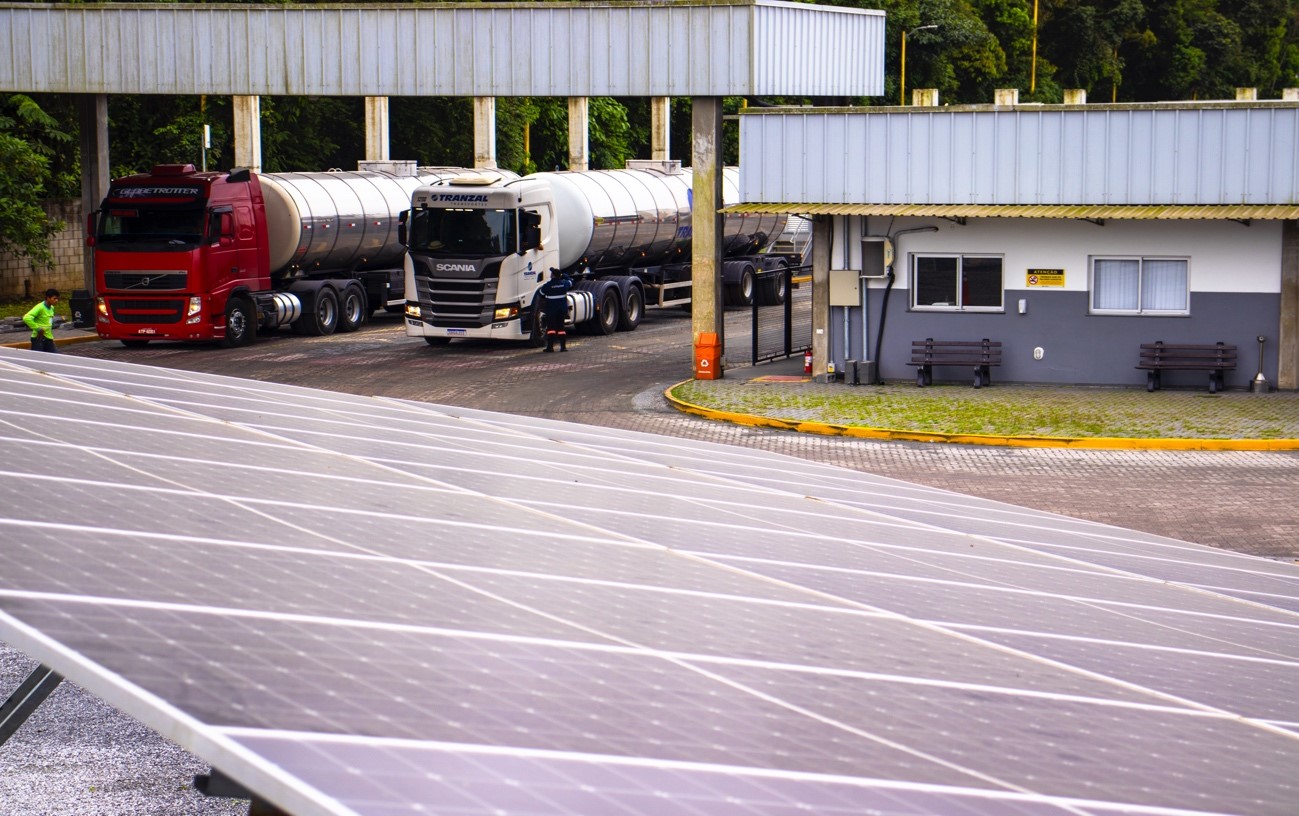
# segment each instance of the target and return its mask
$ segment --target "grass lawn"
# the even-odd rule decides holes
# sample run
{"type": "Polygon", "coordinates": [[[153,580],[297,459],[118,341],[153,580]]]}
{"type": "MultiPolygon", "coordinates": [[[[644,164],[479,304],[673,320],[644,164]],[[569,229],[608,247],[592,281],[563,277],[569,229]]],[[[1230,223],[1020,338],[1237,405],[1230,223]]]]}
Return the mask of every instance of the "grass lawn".
{"type": "MultiPolygon", "coordinates": [[[[10,300],[0,299],[0,319],[11,317],[21,318],[42,298],[35,297],[28,300],[10,300]]],[[[71,311],[66,296],[61,298],[55,309],[55,313],[67,320],[71,320],[71,311]]]]}

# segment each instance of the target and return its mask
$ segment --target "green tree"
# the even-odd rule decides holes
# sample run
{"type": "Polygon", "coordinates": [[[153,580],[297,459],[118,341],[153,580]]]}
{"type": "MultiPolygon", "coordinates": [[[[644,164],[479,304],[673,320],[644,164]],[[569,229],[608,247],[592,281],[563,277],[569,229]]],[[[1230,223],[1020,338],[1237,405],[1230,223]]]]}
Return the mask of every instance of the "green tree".
{"type": "Polygon", "coordinates": [[[47,268],[54,266],[49,244],[49,237],[63,227],[62,222],[50,219],[39,204],[45,196],[45,186],[50,178],[48,158],[38,154],[28,142],[9,133],[0,131],[0,249],[28,258],[36,265],[47,268]]]}
{"type": "Polygon", "coordinates": [[[74,140],[33,98],[21,94],[12,94],[0,106],[0,248],[30,259],[34,264],[47,268],[53,267],[53,259],[48,239],[64,226],[63,222],[49,217],[40,203],[49,197],[53,178],[50,168],[51,158],[60,155],[60,148],[65,148],[74,140]]]}

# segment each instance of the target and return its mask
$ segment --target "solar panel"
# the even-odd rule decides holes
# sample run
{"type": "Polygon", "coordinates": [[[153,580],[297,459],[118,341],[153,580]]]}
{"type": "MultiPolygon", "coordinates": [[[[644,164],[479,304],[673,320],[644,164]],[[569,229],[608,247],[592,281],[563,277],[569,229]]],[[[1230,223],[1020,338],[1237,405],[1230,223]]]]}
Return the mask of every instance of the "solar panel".
{"type": "Polygon", "coordinates": [[[0,638],[163,733],[266,800],[294,814],[538,813],[1291,814],[1299,797],[1299,578],[1292,566],[770,454],[603,428],[0,348],[0,638]]]}

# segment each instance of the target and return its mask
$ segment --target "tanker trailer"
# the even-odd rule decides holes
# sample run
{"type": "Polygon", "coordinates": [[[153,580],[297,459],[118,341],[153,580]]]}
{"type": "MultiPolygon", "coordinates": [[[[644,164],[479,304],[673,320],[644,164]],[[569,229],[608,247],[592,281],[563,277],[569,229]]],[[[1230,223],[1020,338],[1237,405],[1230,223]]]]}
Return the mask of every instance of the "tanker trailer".
{"type": "MultiPolygon", "coordinates": [[[[669,163],[655,162],[624,170],[545,172],[500,182],[460,177],[418,189],[413,197],[406,235],[406,332],[436,346],[456,337],[543,341],[534,295],[550,268],[558,268],[578,280],[569,295],[569,322],[599,334],[636,329],[647,306],[685,305],[690,302],[691,172],[669,163]]],[[[783,301],[785,257],[759,252],[784,229],[784,215],[728,215],[723,234],[723,282],[729,304],[783,301]]],[[[724,173],[724,200],[738,198],[738,170],[728,167],[724,173]]]]}
{"type": "Polygon", "coordinates": [[[358,329],[375,308],[399,310],[404,302],[402,266],[404,250],[397,238],[397,220],[416,188],[468,172],[459,168],[424,168],[415,173],[412,163],[382,163],[409,167],[406,174],[381,171],[257,174],[243,168],[224,172],[199,172],[191,165],[157,165],[151,172],[114,180],[100,209],[88,217],[88,230],[95,255],[96,327],[99,336],[137,347],[154,340],[217,341],[233,348],[253,341],[257,333],[288,324],[298,334],[321,335],[358,329]]]}

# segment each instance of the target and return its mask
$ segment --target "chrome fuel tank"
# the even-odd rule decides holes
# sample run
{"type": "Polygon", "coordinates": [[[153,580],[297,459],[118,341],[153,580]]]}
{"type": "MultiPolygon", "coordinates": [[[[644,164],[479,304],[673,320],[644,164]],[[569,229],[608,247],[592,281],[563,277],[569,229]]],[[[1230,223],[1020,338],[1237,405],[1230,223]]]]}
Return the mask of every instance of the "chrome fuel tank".
{"type": "Polygon", "coordinates": [[[404,250],[397,239],[398,215],[410,207],[411,195],[417,187],[453,178],[469,171],[461,168],[420,168],[414,176],[400,176],[370,171],[259,174],[266,210],[272,275],[291,268],[309,271],[399,267],[404,250]]]}
{"type": "MultiPolygon", "coordinates": [[[[691,236],[692,174],[689,168],[674,172],[638,169],[538,173],[535,177],[549,182],[557,211],[560,263],[565,269],[578,263],[596,268],[644,266],[688,260],[691,236]]],[[[723,255],[743,254],[756,251],[781,233],[785,222],[784,215],[756,214],[726,216],[723,255]]],[[[738,168],[726,168],[723,175],[723,203],[738,201],[738,168]]]]}

